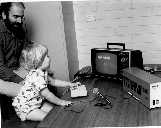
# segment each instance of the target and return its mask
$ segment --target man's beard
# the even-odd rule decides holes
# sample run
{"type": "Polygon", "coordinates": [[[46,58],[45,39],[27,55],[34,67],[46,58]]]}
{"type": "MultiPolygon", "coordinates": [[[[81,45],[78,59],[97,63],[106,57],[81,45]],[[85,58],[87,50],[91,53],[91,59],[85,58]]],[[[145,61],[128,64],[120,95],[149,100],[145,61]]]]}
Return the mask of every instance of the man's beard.
{"type": "Polygon", "coordinates": [[[10,19],[5,19],[4,21],[7,28],[8,30],[9,28],[9,32],[10,31],[19,39],[24,39],[25,35],[25,32],[23,28],[23,25],[19,23],[12,23],[8,20],[10,19]]]}

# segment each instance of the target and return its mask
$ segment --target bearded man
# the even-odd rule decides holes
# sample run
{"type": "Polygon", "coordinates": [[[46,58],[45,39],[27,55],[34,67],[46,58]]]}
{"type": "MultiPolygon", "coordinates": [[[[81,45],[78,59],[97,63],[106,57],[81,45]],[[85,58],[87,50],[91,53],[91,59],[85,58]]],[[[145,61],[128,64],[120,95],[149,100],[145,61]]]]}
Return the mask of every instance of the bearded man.
{"type": "MultiPolygon", "coordinates": [[[[25,7],[23,3],[21,2],[8,2],[4,3],[1,3],[0,10],[1,15],[0,26],[0,79],[5,80],[3,81],[8,81],[16,83],[20,83],[24,80],[19,76],[17,75],[12,71],[19,67],[19,59],[22,50],[28,42],[26,38],[24,28],[23,30],[24,13],[25,7]]],[[[9,98],[1,94],[0,99],[2,110],[2,116],[6,115],[6,117],[8,117],[6,112],[8,112],[11,108],[6,107],[10,104],[11,106],[11,98],[9,98]]]]}
{"type": "Polygon", "coordinates": [[[21,82],[23,79],[14,73],[13,70],[15,70],[19,65],[19,58],[22,50],[24,46],[27,41],[25,38],[25,32],[23,28],[24,13],[25,7],[23,3],[19,2],[10,2],[6,3],[2,3],[1,6],[1,18],[2,18],[0,22],[0,79],[2,79],[6,81],[9,81],[17,83],[21,82]]]}

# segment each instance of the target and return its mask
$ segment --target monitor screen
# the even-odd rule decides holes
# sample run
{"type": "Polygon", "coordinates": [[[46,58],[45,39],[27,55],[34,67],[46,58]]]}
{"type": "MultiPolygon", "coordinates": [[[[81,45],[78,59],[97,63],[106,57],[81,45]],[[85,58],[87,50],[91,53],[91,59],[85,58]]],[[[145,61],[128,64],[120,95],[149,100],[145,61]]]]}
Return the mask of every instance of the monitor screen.
{"type": "Polygon", "coordinates": [[[113,75],[116,75],[118,70],[117,67],[117,55],[110,52],[104,52],[98,51],[100,52],[96,52],[95,61],[95,68],[98,73],[113,75]]]}

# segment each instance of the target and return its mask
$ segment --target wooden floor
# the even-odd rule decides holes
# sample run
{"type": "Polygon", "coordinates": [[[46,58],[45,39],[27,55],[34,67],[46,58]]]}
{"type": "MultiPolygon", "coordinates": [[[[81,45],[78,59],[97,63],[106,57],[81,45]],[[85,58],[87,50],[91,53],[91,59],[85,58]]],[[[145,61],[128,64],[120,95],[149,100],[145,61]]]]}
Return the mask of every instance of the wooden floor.
{"type": "Polygon", "coordinates": [[[40,122],[28,121],[23,122],[18,119],[17,116],[12,115],[14,116],[10,117],[11,118],[1,122],[2,124],[1,128],[36,128],[39,123],[40,122]]]}
{"type": "Polygon", "coordinates": [[[39,124],[38,123],[38,128],[62,128],[60,127],[67,128],[74,128],[95,127],[135,127],[142,126],[140,127],[147,126],[161,126],[161,108],[156,108],[151,110],[146,107],[141,103],[139,101],[132,97],[123,90],[121,83],[115,82],[112,80],[105,79],[101,78],[99,80],[99,78],[95,80],[89,79],[84,80],[83,84],[88,85],[89,89],[87,90],[91,90],[90,89],[91,84],[94,88],[99,88],[101,93],[105,95],[111,102],[113,106],[112,108],[106,109],[99,107],[94,106],[93,102],[87,102],[90,101],[90,96],[80,101],[85,101],[83,102],[88,104],[87,105],[84,109],[84,111],[78,114],[77,113],[73,113],[69,111],[66,111],[62,108],[53,109],[47,117],[39,124]]]}
{"type": "MultiPolygon", "coordinates": [[[[145,126],[161,126],[161,108],[159,108],[152,110],[147,109],[147,108],[136,100],[125,93],[122,89],[121,83],[119,87],[118,84],[114,85],[115,84],[109,84],[114,82],[104,79],[98,79],[95,82],[93,87],[99,87],[100,89],[104,86],[106,91],[108,91],[107,97],[108,97],[113,104],[113,108],[105,111],[105,110],[102,109],[102,111],[99,110],[96,118],[100,120],[95,120],[94,125],[95,126],[100,127],[105,126],[124,127],[124,126],[128,127],[145,126]],[[108,115],[108,118],[105,117],[108,115]],[[106,125],[101,125],[104,124],[106,125]]],[[[29,121],[21,122],[16,116],[12,116],[9,120],[5,120],[2,126],[2,128],[35,128],[41,124],[38,122],[29,121]]],[[[86,84],[92,84],[92,80],[88,79],[84,79],[83,83],[81,80],[81,83],[86,84]]],[[[104,95],[104,91],[102,88],[102,92],[104,95]]],[[[62,126],[67,124],[63,123],[62,126]]],[[[92,120],[94,120],[95,117],[94,116],[92,120]]],[[[59,123],[60,125],[60,121],[59,119],[59,123]]],[[[88,118],[87,118],[88,120],[90,119],[88,118]]]]}

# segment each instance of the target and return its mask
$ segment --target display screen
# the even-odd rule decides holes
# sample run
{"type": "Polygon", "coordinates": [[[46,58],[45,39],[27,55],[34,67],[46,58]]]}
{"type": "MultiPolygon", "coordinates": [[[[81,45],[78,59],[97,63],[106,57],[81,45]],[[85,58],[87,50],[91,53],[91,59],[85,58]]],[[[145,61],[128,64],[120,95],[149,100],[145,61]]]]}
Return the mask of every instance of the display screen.
{"type": "Polygon", "coordinates": [[[110,53],[104,52],[98,52],[97,51],[95,60],[95,64],[96,68],[95,66],[97,72],[104,74],[115,75],[117,74],[117,69],[118,71],[117,66],[117,55],[109,52],[110,53]]]}

